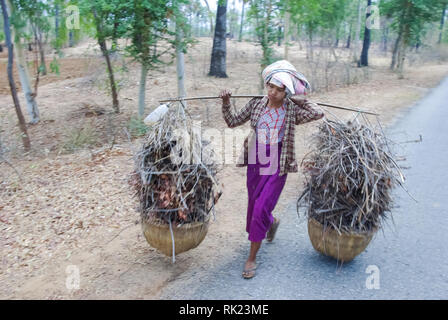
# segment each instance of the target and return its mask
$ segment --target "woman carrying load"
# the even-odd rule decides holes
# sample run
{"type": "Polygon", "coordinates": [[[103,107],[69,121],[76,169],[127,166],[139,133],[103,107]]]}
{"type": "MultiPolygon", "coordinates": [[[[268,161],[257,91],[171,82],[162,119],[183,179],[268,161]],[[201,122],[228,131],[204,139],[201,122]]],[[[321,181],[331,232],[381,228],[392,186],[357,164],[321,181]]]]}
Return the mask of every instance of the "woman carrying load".
{"type": "Polygon", "coordinates": [[[232,128],[243,124],[250,120],[251,134],[244,142],[244,159],[236,166],[247,166],[247,175],[248,203],[246,223],[246,230],[249,234],[248,238],[251,243],[249,256],[245,264],[242,276],[247,279],[254,277],[256,268],[256,255],[264,238],[271,243],[281,220],[274,218],[272,214],[286,181],[287,173],[299,171],[295,156],[295,126],[315,120],[321,119],[324,115],[317,105],[300,96],[305,95],[310,91],[310,85],[304,76],[300,73],[286,60],[281,60],[270,65],[263,70],[262,75],[267,91],[267,96],[260,98],[253,98],[236,114],[232,113],[230,102],[231,92],[227,90],[221,91],[223,117],[228,126],[232,128]]]}

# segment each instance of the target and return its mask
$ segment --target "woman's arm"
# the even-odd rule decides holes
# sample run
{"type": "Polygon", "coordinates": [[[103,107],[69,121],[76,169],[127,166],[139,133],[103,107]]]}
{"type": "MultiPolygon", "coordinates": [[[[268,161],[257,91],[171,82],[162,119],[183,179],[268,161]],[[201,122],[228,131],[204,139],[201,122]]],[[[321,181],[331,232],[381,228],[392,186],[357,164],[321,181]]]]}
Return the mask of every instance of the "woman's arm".
{"type": "Polygon", "coordinates": [[[294,97],[290,97],[291,101],[295,104],[296,117],[295,122],[296,125],[302,124],[316,120],[318,120],[325,116],[324,114],[316,103],[311,102],[304,98],[294,97]]]}
{"type": "Polygon", "coordinates": [[[234,114],[231,109],[230,99],[231,93],[225,90],[221,93],[220,97],[223,99],[222,110],[223,116],[225,121],[230,128],[233,128],[243,124],[249,120],[251,115],[251,111],[258,100],[258,98],[254,98],[249,101],[237,114],[234,114]]]}

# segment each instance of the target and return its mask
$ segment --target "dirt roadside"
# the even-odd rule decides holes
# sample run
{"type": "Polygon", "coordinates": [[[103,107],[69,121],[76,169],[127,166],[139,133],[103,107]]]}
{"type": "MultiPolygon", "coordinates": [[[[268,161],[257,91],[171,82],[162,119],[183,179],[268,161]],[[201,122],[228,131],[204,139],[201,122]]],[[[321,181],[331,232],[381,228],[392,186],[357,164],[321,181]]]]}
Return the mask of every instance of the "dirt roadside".
{"type": "MultiPolygon", "coordinates": [[[[215,265],[231,260],[235,251],[248,249],[248,243],[244,228],[247,197],[245,186],[245,169],[226,165],[218,175],[224,186],[224,193],[216,208],[216,216],[203,243],[197,248],[177,256],[175,263],[149,246],[143,237],[136,208],[138,204],[126,181],[133,168],[132,157],[141,140],[128,142],[122,141],[112,148],[99,148],[92,151],[85,150],[74,154],[49,154],[45,157],[26,157],[13,163],[20,172],[22,180],[4,163],[0,164],[2,172],[0,211],[2,259],[0,277],[0,299],[157,299],[164,286],[169,282],[182,281],[182,275],[189,272],[204,273],[215,265]],[[80,288],[76,290],[67,289],[67,283],[73,275],[70,266],[78,267],[80,275],[80,288]]],[[[355,106],[380,113],[380,121],[387,126],[448,74],[448,64],[419,66],[408,70],[405,79],[399,80],[383,66],[372,64],[372,78],[367,82],[333,90],[324,94],[311,95],[310,99],[347,106],[355,106]]],[[[43,119],[53,119],[55,123],[67,123],[67,118],[59,111],[63,102],[57,103],[58,98],[64,97],[64,111],[77,110],[85,79],[79,78],[45,85],[40,88],[43,119]]],[[[197,96],[229,86],[240,93],[249,92],[257,73],[253,72],[248,75],[249,81],[243,81],[242,63],[228,63],[229,79],[208,79],[201,73],[187,83],[187,90],[197,96]]],[[[191,105],[191,112],[194,117],[209,120],[204,124],[220,129],[226,128],[216,101],[208,105],[211,111],[206,115],[204,105],[191,105]]],[[[302,187],[302,178],[299,174],[290,174],[275,212],[281,212],[289,201],[297,197],[302,187]]],[[[153,78],[148,93],[152,94],[149,103],[170,95],[170,91],[163,88],[171,83],[167,75],[153,78]]],[[[297,159],[301,159],[308,147],[307,140],[317,124],[311,123],[297,129],[297,159]]],[[[54,127],[51,134],[40,132],[42,144],[61,128],[54,127]]],[[[131,97],[135,86],[122,90],[121,97],[131,97]]],[[[97,92],[92,98],[100,105],[105,96],[97,92]]],[[[0,105],[9,105],[8,96],[0,96],[0,105]]],[[[127,113],[133,104],[126,102],[121,106],[127,113]]],[[[350,114],[332,111],[337,116],[346,119],[350,114]]],[[[202,65],[201,55],[189,57],[202,65]]],[[[187,73],[194,75],[193,67],[187,67],[187,73]]],[[[245,52],[256,49],[250,47],[245,52]]]]}

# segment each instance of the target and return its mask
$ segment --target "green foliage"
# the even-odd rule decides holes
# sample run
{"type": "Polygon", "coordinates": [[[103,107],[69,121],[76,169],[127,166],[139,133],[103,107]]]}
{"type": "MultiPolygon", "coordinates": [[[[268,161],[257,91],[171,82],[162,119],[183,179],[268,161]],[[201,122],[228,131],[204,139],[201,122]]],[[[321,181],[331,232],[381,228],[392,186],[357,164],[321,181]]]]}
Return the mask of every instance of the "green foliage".
{"type": "Polygon", "coordinates": [[[5,40],[4,28],[3,21],[3,17],[1,13],[0,15],[0,42],[6,41],[5,40]]]}
{"type": "Polygon", "coordinates": [[[13,28],[14,29],[15,39],[11,41],[13,41],[21,39],[21,38],[30,39],[30,34],[26,31],[25,26],[26,28],[26,17],[24,13],[18,8],[18,1],[14,0],[10,1],[12,8],[10,13],[10,22],[11,28],[13,28]]]}
{"type": "Polygon", "coordinates": [[[143,118],[141,117],[136,117],[132,116],[127,125],[127,128],[132,138],[134,138],[142,136],[146,134],[148,130],[148,126],[143,122],[143,118]]]}
{"type": "Polygon", "coordinates": [[[126,26],[122,21],[126,20],[127,4],[116,0],[78,0],[71,3],[78,5],[80,10],[80,15],[83,19],[82,23],[89,35],[100,41],[104,41],[110,39],[117,39],[124,35],[126,26]]]}
{"type": "Polygon", "coordinates": [[[59,76],[60,75],[60,71],[59,62],[56,58],[55,56],[52,61],[50,63],[50,72],[53,73],[54,73],[59,76]]]}
{"type": "MultiPolygon", "coordinates": [[[[117,93],[122,89],[127,80],[129,76],[128,71],[129,71],[126,65],[113,65],[112,67],[115,78],[115,87],[117,91],[117,93]]],[[[97,88],[102,91],[109,95],[112,93],[111,83],[110,82],[107,74],[105,74],[98,79],[97,78],[96,84],[97,88]]]]}
{"type": "Polygon", "coordinates": [[[80,128],[72,129],[67,133],[63,143],[62,149],[65,151],[70,153],[85,147],[94,146],[98,141],[98,137],[94,127],[89,124],[80,128]]]}
{"type": "MultiPolygon", "coordinates": [[[[192,27],[189,22],[186,13],[190,10],[200,7],[200,3],[196,3],[196,6],[192,7],[190,1],[184,0],[177,0],[174,2],[178,2],[176,6],[173,7],[172,15],[168,19],[175,22],[178,26],[178,30],[182,33],[183,37],[181,39],[174,37],[167,42],[170,43],[172,48],[179,47],[185,55],[189,47],[199,41],[193,38],[192,31],[192,27]]],[[[198,13],[194,12],[194,14],[200,14],[198,13]]]]}
{"type": "Polygon", "coordinates": [[[448,32],[445,31],[442,35],[442,43],[444,44],[448,44],[448,32]]]}
{"type": "Polygon", "coordinates": [[[394,30],[403,35],[403,41],[405,45],[409,45],[413,42],[418,42],[423,36],[425,32],[425,26],[429,23],[440,19],[442,4],[447,1],[439,0],[383,0],[380,4],[381,13],[393,20],[391,26],[394,30]]]}
{"type": "Polygon", "coordinates": [[[338,32],[342,23],[350,18],[350,14],[356,13],[351,6],[357,1],[345,0],[329,0],[325,1],[311,0],[290,0],[287,9],[291,14],[291,20],[300,26],[303,25],[310,38],[318,32],[325,36],[331,34],[335,31],[338,32]]]}
{"type": "Polygon", "coordinates": [[[227,13],[227,17],[229,29],[228,32],[230,32],[231,36],[235,37],[238,33],[240,29],[240,24],[239,19],[240,15],[236,8],[234,7],[230,8],[228,8],[227,13]]]}
{"type": "MultiPolygon", "coordinates": [[[[159,65],[163,64],[160,58],[166,54],[170,54],[173,59],[175,54],[166,48],[159,48],[157,44],[161,41],[167,42],[173,48],[177,44],[174,38],[174,31],[168,30],[168,24],[169,20],[176,21],[181,24],[183,30],[183,34],[187,36],[191,34],[189,25],[186,17],[180,11],[181,5],[189,3],[187,0],[173,0],[169,1],[161,0],[146,0],[140,1],[128,0],[124,1],[120,0],[79,0],[70,2],[79,6],[81,15],[86,21],[90,21],[90,25],[94,27],[89,29],[91,35],[100,41],[111,40],[115,40],[121,38],[128,38],[132,40],[130,45],[123,49],[126,53],[137,61],[145,65],[149,69],[154,69],[159,65]]],[[[193,39],[185,37],[180,44],[185,52],[189,44],[193,43],[193,39]]],[[[114,51],[119,48],[113,48],[114,51]]]]}
{"type": "Polygon", "coordinates": [[[277,39],[278,33],[277,35],[278,30],[277,25],[281,15],[281,1],[267,0],[251,0],[248,15],[248,19],[255,24],[255,30],[258,41],[262,48],[263,54],[260,64],[262,69],[275,61],[273,46],[277,39]]]}
{"type": "Polygon", "coordinates": [[[290,1],[288,9],[291,13],[291,17],[292,21],[299,25],[305,26],[307,33],[311,35],[316,32],[319,26],[322,22],[323,14],[323,10],[321,6],[321,1],[316,1],[297,0],[293,1],[290,1]]]}
{"type": "Polygon", "coordinates": [[[181,46],[183,51],[186,52],[187,46],[192,43],[192,39],[187,37],[190,33],[188,22],[181,10],[181,6],[189,2],[185,0],[177,0],[167,1],[163,0],[141,1],[135,1],[129,0],[122,3],[126,3],[129,11],[127,15],[128,29],[126,34],[133,42],[126,48],[126,52],[137,61],[143,65],[148,69],[155,69],[164,63],[161,59],[162,56],[168,56],[171,63],[175,56],[175,50],[172,50],[177,46],[181,46]],[[170,19],[178,24],[182,29],[184,36],[178,44],[175,38],[175,31],[169,30],[168,23],[170,19]],[[169,47],[159,45],[162,42],[167,43],[169,47]]]}
{"type": "Polygon", "coordinates": [[[47,35],[51,29],[50,22],[51,7],[49,1],[37,0],[10,0],[12,8],[11,19],[11,24],[13,27],[16,40],[24,39],[26,41],[32,41],[37,38],[42,40],[42,36],[47,35]]]}
{"type": "Polygon", "coordinates": [[[4,41],[5,39],[4,29],[3,14],[0,14],[0,41],[4,41]]]}
{"type": "Polygon", "coordinates": [[[50,25],[48,13],[51,11],[48,3],[44,1],[34,0],[14,0],[15,3],[19,12],[20,12],[31,25],[33,28],[38,27],[43,33],[49,32],[51,28],[50,25]]]}
{"type": "Polygon", "coordinates": [[[190,0],[184,7],[184,15],[182,15],[186,21],[187,18],[190,20],[188,24],[190,25],[190,32],[184,35],[188,37],[197,36],[206,36],[210,35],[210,29],[208,28],[199,27],[196,25],[203,24],[207,24],[209,21],[209,12],[206,7],[202,5],[200,0],[190,0]],[[191,21],[194,19],[196,21],[191,21]]]}
{"type": "Polygon", "coordinates": [[[331,34],[335,30],[338,32],[342,23],[348,14],[349,7],[351,0],[330,0],[322,3],[321,20],[321,27],[327,34],[331,34]]]}

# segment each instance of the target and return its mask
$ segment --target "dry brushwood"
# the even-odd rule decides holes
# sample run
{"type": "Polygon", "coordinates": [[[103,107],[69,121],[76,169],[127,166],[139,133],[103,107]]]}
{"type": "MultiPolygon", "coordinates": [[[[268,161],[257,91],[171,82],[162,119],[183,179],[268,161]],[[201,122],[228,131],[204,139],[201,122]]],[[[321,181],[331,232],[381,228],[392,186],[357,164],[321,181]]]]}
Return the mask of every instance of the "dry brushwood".
{"type": "Polygon", "coordinates": [[[297,203],[297,211],[304,207],[307,218],[314,218],[326,228],[330,227],[340,232],[356,233],[373,232],[379,229],[383,220],[387,217],[386,213],[390,212],[392,204],[391,191],[395,185],[399,185],[403,187],[404,177],[390,150],[391,141],[386,138],[383,132],[375,132],[364,117],[366,124],[361,124],[360,120],[356,119],[346,123],[324,120],[320,126],[318,132],[313,136],[315,148],[302,160],[302,166],[306,177],[305,188],[297,203]]]}
{"type": "Polygon", "coordinates": [[[182,103],[177,103],[172,106],[164,117],[150,128],[141,149],[135,157],[135,170],[132,181],[140,201],[140,212],[142,220],[154,223],[174,223],[178,225],[191,222],[204,221],[209,218],[211,210],[221,194],[221,192],[216,180],[217,166],[213,160],[212,154],[206,152],[206,142],[201,140],[200,132],[192,126],[192,121],[186,113],[182,103]]]}

